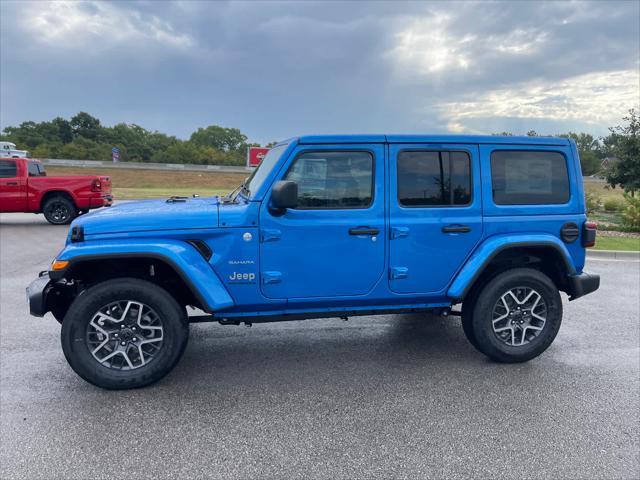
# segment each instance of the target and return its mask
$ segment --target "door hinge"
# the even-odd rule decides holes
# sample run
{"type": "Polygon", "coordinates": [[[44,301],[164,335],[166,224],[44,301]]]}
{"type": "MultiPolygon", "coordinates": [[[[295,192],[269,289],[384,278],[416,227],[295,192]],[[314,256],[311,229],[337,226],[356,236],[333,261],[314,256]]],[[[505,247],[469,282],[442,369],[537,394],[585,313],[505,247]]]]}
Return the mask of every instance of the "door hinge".
{"type": "Polygon", "coordinates": [[[281,272],[275,271],[266,271],[268,272],[263,272],[262,277],[262,282],[264,285],[280,283],[282,275],[281,272]]]}
{"type": "Polygon", "coordinates": [[[407,227],[391,227],[391,239],[396,239],[406,237],[409,235],[409,228],[407,227]]]}
{"type": "Polygon", "coordinates": [[[391,267],[390,270],[390,279],[394,280],[395,279],[403,279],[408,277],[408,268],[406,267],[391,267]]]}
{"type": "Polygon", "coordinates": [[[276,241],[280,240],[281,236],[281,231],[277,229],[262,229],[261,232],[261,242],[266,243],[264,242],[276,241]]]}

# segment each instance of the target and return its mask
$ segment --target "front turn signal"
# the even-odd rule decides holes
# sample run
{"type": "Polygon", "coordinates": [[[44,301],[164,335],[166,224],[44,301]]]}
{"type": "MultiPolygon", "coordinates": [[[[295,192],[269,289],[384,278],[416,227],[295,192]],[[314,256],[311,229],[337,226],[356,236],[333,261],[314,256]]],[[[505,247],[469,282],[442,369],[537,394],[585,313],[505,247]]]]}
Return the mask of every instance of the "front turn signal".
{"type": "Polygon", "coordinates": [[[68,266],[69,262],[70,261],[66,261],[54,260],[54,261],[51,266],[51,270],[56,271],[62,270],[64,269],[68,266]]]}

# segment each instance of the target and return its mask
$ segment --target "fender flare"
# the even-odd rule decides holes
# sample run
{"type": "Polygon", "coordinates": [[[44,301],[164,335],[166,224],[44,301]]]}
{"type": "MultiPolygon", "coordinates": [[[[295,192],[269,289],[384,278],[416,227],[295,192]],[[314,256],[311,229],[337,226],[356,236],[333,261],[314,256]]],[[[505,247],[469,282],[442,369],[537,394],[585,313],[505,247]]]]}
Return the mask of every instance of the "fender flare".
{"type": "Polygon", "coordinates": [[[550,248],[556,251],[562,259],[568,276],[576,275],[576,271],[566,246],[555,236],[548,234],[529,234],[525,235],[501,235],[490,237],[482,243],[469,258],[454,279],[447,292],[448,297],[457,302],[461,301],[488,264],[500,253],[511,248],[532,247],[539,247],[550,248]]]}
{"type": "Polygon", "coordinates": [[[34,198],[34,203],[38,203],[34,206],[39,212],[43,211],[44,206],[45,202],[45,198],[58,195],[68,197],[76,208],[78,207],[77,196],[73,192],[68,190],[63,187],[50,187],[48,190],[40,192],[40,194],[35,200],[34,198]]]}
{"type": "Polygon", "coordinates": [[[70,262],[64,270],[50,272],[51,279],[63,278],[65,272],[82,262],[96,260],[104,260],[124,258],[150,258],[165,262],[178,274],[202,306],[204,310],[210,313],[234,306],[234,301],[211,266],[195,248],[185,241],[166,239],[143,240],[129,239],[121,240],[106,240],[86,245],[78,244],[70,244],[58,255],[57,260],[70,262]]]}

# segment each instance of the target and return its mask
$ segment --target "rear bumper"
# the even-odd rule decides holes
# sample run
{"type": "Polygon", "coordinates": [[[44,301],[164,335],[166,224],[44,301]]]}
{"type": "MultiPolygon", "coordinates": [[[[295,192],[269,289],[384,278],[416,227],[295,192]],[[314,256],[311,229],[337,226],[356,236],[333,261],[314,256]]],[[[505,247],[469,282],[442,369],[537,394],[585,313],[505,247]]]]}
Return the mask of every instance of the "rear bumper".
{"type": "Polygon", "coordinates": [[[582,272],[581,274],[571,275],[568,278],[568,285],[567,292],[570,296],[569,300],[574,300],[588,294],[593,292],[599,288],[600,282],[600,277],[599,275],[582,272]]]}
{"type": "Polygon", "coordinates": [[[106,195],[103,195],[99,197],[91,197],[90,202],[89,208],[92,209],[111,206],[113,202],[113,196],[110,194],[106,195]]]}
{"type": "Polygon", "coordinates": [[[47,297],[52,288],[52,282],[50,279],[48,272],[42,272],[40,276],[29,285],[26,290],[27,294],[27,299],[29,306],[29,310],[31,315],[39,317],[43,317],[48,312],[47,301],[47,297]]]}

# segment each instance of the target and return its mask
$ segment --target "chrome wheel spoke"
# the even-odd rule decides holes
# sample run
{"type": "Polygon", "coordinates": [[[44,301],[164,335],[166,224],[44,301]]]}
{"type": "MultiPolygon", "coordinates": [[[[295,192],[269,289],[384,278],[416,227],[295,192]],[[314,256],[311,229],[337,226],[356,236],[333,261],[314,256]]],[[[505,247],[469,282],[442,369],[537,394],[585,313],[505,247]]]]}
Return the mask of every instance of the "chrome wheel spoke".
{"type": "Polygon", "coordinates": [[[504,292],[497,300],[492,311],[492,326],[494,333],[499,340],[507,345],[519,347],[526,345],[535,339],[545,327],[547,312],[546,304],[541,294],[532,288],[528,287],[517,287],[504,292]]]}
{"type": "Polygon", "coordinates": [[[492,320],[492,321],[494,325],[498,322],[503,320],[508,317],[509,314],[507,313],[503,315],[502,315],[499,317],[492,320]]]}
{"type": "Polygon", "coordinates": [[[145,304],[136,301],[126,300],[111,303],[99,309],[95,314],[87,326],[86,341],[90,352],[99,363],[108,368],[116,370],[131,370],[142,367],[152,361],[158,352],[162,349],[164,337],[164,330],[162,321],[155,311],[145,304]]]}

